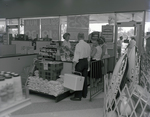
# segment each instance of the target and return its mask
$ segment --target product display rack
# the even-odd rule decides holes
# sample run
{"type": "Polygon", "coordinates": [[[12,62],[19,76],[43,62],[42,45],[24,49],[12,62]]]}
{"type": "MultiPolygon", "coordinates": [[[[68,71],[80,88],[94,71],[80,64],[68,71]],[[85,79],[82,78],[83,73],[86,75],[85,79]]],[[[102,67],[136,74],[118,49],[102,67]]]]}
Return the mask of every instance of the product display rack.
{"type": "Polygon", "coordinates": [[[51,95],[44,93],[36,91],[34,91],[30,89],[29,92],[29,93],[34,94],[40,95],[41,96],[45,96],[51,99],[54,99],[56,103],[57,102],[58,102],[70,96],[71,95],[73,94],[69,92],[71,91],[67,91],[63,93],[58,95],[58,96],[51,95]]]}
{"type": "MultiPolygon", "coordinates": [[[[55,95],[49,94],[43,91],[33,90],[35,89],[30,88],[30,85],[29,87],[29,93],[38,95],[43,96],[45,96],[51,99],[54,99],[56,103],[57,102],[58,102],[62,100],[71,95],[73,94],[68,90],[65,91],[57,95],[55,95]]],[[[29,84],[29,80],[27,80],[26,84],[28,85],[29,84]]],[[[29,78],[28,77],[28,79],[29,79],[29,78]]]]}
{"type": "Polygon", "coordinates": [[[11,113],[12,113],[18,110],[27,106],[31,104],[31,101],[28,95],[29,95],[29,91],[27,86],[24,90],[25,92],[24,93],[24,97],[20,100],[13,103],[5,107],[0,109],[0,117],[11,117],[11,113]]]}
{"type": "MultiPolygon", "coordinates": [[[[29,92],[32,93],[42,96],[41,95],[48,97],[52,99],[55,99],[55,102],[58,102],[62,100],[71,95],[72,95],[69,90],[65,90],[61,93],[56,91],[57,93],[53,95],[53,93],[51,94],[48,90],[48,89],[51,90],[52,88],[52,91],[57,90],[57,87],[56,89],[53,87],[48,87],[46,84],[47,83],[50,81],[51,81],[55,82],[59,77],[60,73],[63,68],[63,62],[53,61],[49,61],[46,60],[42,61],[37,61],[36,65],[35,65],[38,70],[39,73],[35,77],[37,77],[40,81],[38,81],[38,83],[35,81],[30,81],[30,80],[30,75],[28,78],[26,84],[27,85],[29,86],[29,92]],[[36,86],[34,85],[35,86],[32,85],[31,87],[30,82],[34,84],[38,84],[36,86]],[[46,90],[44,90],[43,91],[43,86],[44,88],[45,89],[46,87],[46,90]],[[45,83],[44,85],[43,82],[45,83]],[[45,82],[46,80],[46,83],[45,82]]],[[[32,76],[31,77],[33,77],[35,76],[32,76]]]]}

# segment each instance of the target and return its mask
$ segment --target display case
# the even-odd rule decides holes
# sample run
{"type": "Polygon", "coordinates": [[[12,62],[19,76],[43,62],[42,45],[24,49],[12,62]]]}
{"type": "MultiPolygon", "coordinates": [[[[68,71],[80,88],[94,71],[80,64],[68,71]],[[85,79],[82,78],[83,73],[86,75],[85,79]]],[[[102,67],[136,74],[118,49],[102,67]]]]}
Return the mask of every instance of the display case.
{"type": "Polygon", "coordinates": [[[8,72],[4,71],[1,71],[0,74],[0,84],[1,82],[0,89],[0,117],[5,117],[7,116],[8,117],[12,115],[10,114],[22,108],[31,104],[31,101],[29,97],[29,92],[28,87],[21,84],[21,76],[15,73],[8,72]]]}
{"type": "Polygon", "coordinates": [[[18,110],[27,106],[31,104],[31,101],[28,95],[29,95],[28,88],[29,87],[24,87],[23,91],[24,89],[24,96],[22,100],[20,100],[8,105],[9,106],[6,106],[0,109],[0,117],[7,117],[5,116],[10,117],[11,117],[11,113],[12,113],[18,110]]]}

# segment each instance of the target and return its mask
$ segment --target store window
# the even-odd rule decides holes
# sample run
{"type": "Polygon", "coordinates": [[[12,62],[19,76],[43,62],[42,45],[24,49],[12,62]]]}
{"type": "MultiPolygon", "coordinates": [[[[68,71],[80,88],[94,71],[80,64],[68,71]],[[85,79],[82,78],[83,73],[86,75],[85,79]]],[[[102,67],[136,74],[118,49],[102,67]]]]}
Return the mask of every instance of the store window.
{"type": "Polygon", "coordinates": [[[19,23],[19,19],[7,19],[6,22],[7,20],[7,25],[18,25],[19,23]]]}
{"type": "MultiPolygon", "coordinates": [[[[146,12],[145,21],[145,36],[149,35],[150,33],[150,11],[148,11],[146,12]]],[[[147,42],[149,41],[150,39],[144,38],[144,47],[149,46],[147,42]],[[146,44],[147,43],[147,46],[146,44]]]]}
{"type": "Polygon", "coordinates": [[[20,19],[20,34],[24,34],[24,20],[22,19],[20,19]]]}
{"type": "Polygon", "coordinates": [[[95,31],[102,32],[102,27],[103,25],[107,25],[109,23],[90,23],[89,26],[89,34],[95,31]]]}
{"type": "Polygon", "coordinates": [[[6,20],[4,19],[0,19],[0,33],[5,33],[6,31],[6,20]]]}
{"type": "Polygon", "coordinates": [[[97,31],[102,32],[102,26],[104,25],[111,24],[109,25],[114,25],[115,14],[113,13],[108,13],[106,14],[91,14],[89,18],[90,18],[89,25],[89,33],[94,32],[92,31],[97,31]]]}
{"type": "Polygon", "coordinates": [[[10,35],[11,33],[14,38],[16,34],[17,35],[19,32],[19,27],[18,29],[19,23],[19,19],[6,19],[6,30],[8,30],[8,32],[10,35]]]}
{"type": "Polygon", "coordinates": [[[63,36],[67,31],[67,16],[60,16],[60,40],[63,41],[64,41],[63,36]]]}

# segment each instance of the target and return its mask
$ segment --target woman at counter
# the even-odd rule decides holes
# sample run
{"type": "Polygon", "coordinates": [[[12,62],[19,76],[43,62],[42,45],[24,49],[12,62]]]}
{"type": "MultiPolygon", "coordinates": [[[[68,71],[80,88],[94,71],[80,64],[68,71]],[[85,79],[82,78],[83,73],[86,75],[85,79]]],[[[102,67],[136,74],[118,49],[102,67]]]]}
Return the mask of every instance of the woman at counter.
{"type": "Polygon", "coordinates": [[[70,52],[70,54],[73,54],[73,52],[71,48],[71,45],[69,41],[70,37],[70,33],[66,33],[63,35],[64,41],[62,45],[66,50],[70,52]]]}
{"type": "Polygon", "coordinates": [[[70,34],[68,33],[66,33],[63,35],[64,41],[62,44],[62,47],[64,55],[63,55],[66,60],[69,61],[71,60],[71,58],[73,55],[74,54],[72,50],[71,45],[69,41],[70,37],[70,34]]]}

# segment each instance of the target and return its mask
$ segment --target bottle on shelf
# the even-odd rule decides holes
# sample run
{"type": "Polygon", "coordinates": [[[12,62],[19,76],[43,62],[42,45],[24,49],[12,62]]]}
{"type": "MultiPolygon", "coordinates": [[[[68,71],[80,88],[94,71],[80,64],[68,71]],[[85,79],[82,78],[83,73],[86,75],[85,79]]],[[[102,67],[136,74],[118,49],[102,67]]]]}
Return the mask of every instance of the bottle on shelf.
{"type": "Polygon", "coordinates": [[[2,76],[4,76],[6,72],[5,71],[1,71],[0,74],[2,76]]]}
{"type": "Polygon", "coordinates": [[[14,98],[14,83],[11,75],[9,74],[5,74],[5,76],[6,86],[7,92],[8,96],[7,94],[8,98],[8,103],[13,103],[15,101],[14,98]]]}
{"type": "Polygon", "coordinates": [[[61,50],[57,49],[56,56],[56,60],[61,60],[60,55],[60,51],[61,50]]]}
{"type": "Polygon", "coordinates": [[[8,96],[7,95],[6,82],[4,77],[0,75],[0,108],[2,108],[6,106],[7,106],[8,96]]]}
{"type": "Polygon", "coordinates": [[[16,102],[18,100],[22,100],[23,97],[22,88],[21,76],[20,75],[15,73],[11,73],[13,81],[14,81],[14,95],[16,102]]]}

